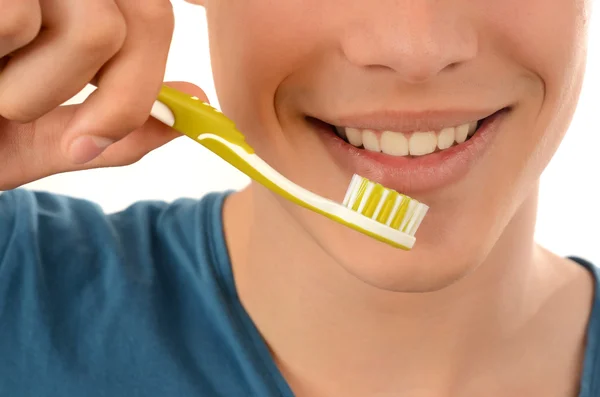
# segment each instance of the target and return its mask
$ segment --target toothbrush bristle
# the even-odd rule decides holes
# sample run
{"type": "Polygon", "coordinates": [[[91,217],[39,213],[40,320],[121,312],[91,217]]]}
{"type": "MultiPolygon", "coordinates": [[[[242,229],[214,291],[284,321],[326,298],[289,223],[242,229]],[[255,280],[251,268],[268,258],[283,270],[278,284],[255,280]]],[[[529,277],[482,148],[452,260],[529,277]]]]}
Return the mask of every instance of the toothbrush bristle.
{"type": "Polygon", "coordinates": [[[429,207],[416,200],[355,174],[352,178],[351,182],[344,198],[343,205],[352,210],[360,214],[392,228],[399,230],[411,236],[414,236],[420,225],[429,207]]]}

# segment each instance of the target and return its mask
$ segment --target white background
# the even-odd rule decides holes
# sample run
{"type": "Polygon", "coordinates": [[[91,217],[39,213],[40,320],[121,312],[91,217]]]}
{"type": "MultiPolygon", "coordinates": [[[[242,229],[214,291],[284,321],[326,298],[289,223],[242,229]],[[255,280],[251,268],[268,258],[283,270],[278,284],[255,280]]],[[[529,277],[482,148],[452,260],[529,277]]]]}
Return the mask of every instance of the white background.
{"type": "MultiPolygon", "coordinates": [[[[582,99],[570,131],[555,158],[544,174],[542,180],[537,238],[540,243],[561,255],[576,255],[585,257],[600,265],[600,162],[598,154],[600,147],[600,129],[597,125],[600,99],[600,10],[593,16],[588,69],[582,99]]],[[[218,158],[188,139],[179,139],[150,154],[136,165],[117,169],[105,169],[58,175],[30,184],[29,188],[51,191],[89,199],[97,202],[110,212],[120,210],[135,201],[145,199],[157,199],[170,201],[179,197],[199,197],[210,191],[243,187],[249,180],[218,158]]],[[[201,7],[195,7],[180,1],[173,1],[176,17],[176,28],[165,80],[181,80],[193,82],[205,90],[213,104],[217,103],[211,76],[204,12],[201,7]]]]}

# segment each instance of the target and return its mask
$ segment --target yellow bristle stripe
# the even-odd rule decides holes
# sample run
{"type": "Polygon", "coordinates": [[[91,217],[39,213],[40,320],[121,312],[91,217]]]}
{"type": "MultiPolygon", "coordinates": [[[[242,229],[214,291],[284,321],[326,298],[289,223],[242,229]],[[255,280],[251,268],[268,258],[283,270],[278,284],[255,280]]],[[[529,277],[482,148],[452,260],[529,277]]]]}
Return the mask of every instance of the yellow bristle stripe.
{"type": "Polygon", "coordinates": [[[385,189],[384,187],[378,184],[375,184],[371,192],[370,197],[368,197],[368,201],[364,208],[362,212],[363,215],[370,218],[372,217],[377,207],[385,189]]]}
{"type": "Polygon", "coordinates": [[[399,228],[406,214],[408,207],[408,205],[411,199],[407,196],[401,195],[402,199],[400,206],[395,216],[393,221],[391,222],[390,227],[397,229],[399,228]]]}
{"type": "Polygon", "coordinates": [[[395,201],[399,194],[396,191],[390,190],[388,195],[382,208],[376,220],[381,223],[386,223],[393,209],[395,201]]]}

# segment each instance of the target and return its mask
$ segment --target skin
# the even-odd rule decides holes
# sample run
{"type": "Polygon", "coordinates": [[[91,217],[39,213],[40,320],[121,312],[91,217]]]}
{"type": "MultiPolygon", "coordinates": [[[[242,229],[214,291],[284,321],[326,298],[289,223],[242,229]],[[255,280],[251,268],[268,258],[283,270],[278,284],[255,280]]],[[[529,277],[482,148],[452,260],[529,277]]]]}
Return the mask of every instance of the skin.
{"type": "MultiPolygon", "coordinates": [[[[418,234],[418,243],[411,252],[397,251],[288,203],[256,184],[228,198],[223,217],[240,299],[266,340],[283,375],[298,396],[514,396],[518,395],[577,396],[593,285],[589,274],[580,267],[537,246],[533,240],[539,176],[560,144],[574,111],[584,72],[587,28],[591,3],[585,0],[423,1],[296,0],[284,1],[195,0],[207,9],[215,83],[223,109],[238,125],[259,155],[290,179],[323,196],[340,200],[353,169],[334,160],[303,116],[316,113],[324,118],[387,109],[425,111],[434,109],[511,107],[490,147],[465,176],[444,187],[413,195],[432,207],[418,234]]],[[[155,122],[145,122],[160,84],[172,29],[172,14],[167,1],[147,0],[141,8],[137,2],[56,0],[0,1],[0,9],[6,12],[0,25],[0,57],[11,53],[0,76],[0,154],[3,161],[0,191],[55,173],[85,168],[128,164],[177,135],[155,122]],[[82,106],[55,109],[92,79],[101,89],[82,106]]],[[[375,166],[364,175],[377,181],[381,174],[375,166]]],[[[196,87],[176,85],[192,94],[203,96],[196,87]]]]}
{"type": "MultiPolygon", "coordinates": [[[[383,1],[379,2],[302,0],[276,3],[269,1],[206,0],[215,82],[224,112],[234,119],[262,158],[295,182],[326,197],[340,200],[355,169],[340,166],[325,149],[317,133],[304,122],[304,115],[317,113],[325,119],[334,119],[343,113],[398,109],[491,108],[512,107],[488,149],[466,176],[443,188],[419,193],[416,197],[432,207],[418,234],[418,244],[410,253],[394,250],[287,202],[256,184],[228,200],[225,212],[226,230],[240,297],[271,348],[277,364],[298,396],[352,396],[527,395],[576,396],[583,358],[584,338],[592,294],[591,278],[584,269],[537,246],[533,240],[539,177],[563,138],[574,111],[584,72],[586,32],[591,4],[584,1],[493,1],[383,1]]],[[[365,176],[378,180],[376,167],[365,176]]]]}
{"type": "MultiPolygon", "coordinates": [[[[90,168],[119,166],[133,163],[152,150],[180,135],[154,120],[147,121],[153,103],[161,86],[174,24],[171,3],[167,0],[152,0],[141,2],[122,0],[98,0],[82,2],[74,0],[0,0],[1,15],[0,20],[0,156],[2,163],[0,190],[7,190],[52,174],[90,168]],[[91,81],[99,88],[82,106],[57,107],[85,87],[91,81]]],[[[187,83],[173,83],[178,88],[205,99],[203,91],[187,83]]]]}

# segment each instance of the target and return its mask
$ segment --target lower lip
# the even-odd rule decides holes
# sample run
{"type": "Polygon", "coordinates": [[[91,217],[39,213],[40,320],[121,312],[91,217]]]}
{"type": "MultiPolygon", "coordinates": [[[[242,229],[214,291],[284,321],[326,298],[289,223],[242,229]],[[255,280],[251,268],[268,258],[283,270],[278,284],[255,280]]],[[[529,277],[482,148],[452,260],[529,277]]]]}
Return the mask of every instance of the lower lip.
{"type": "Polygon", "coordinates": [[[388,188],[407,194],[421,193],[439,189],[452,184],[465,177],[478,159],[482,157],[508,111],[502,110],[485,119],[475,134],[469,140],[445,150],[418,157],[398,157],[357,148],[346,142],[335,134],[329,125],[321,124],[315,124],[321,138],[337,164],[351,173],[355,173],[379,183],[388,188]]]}

